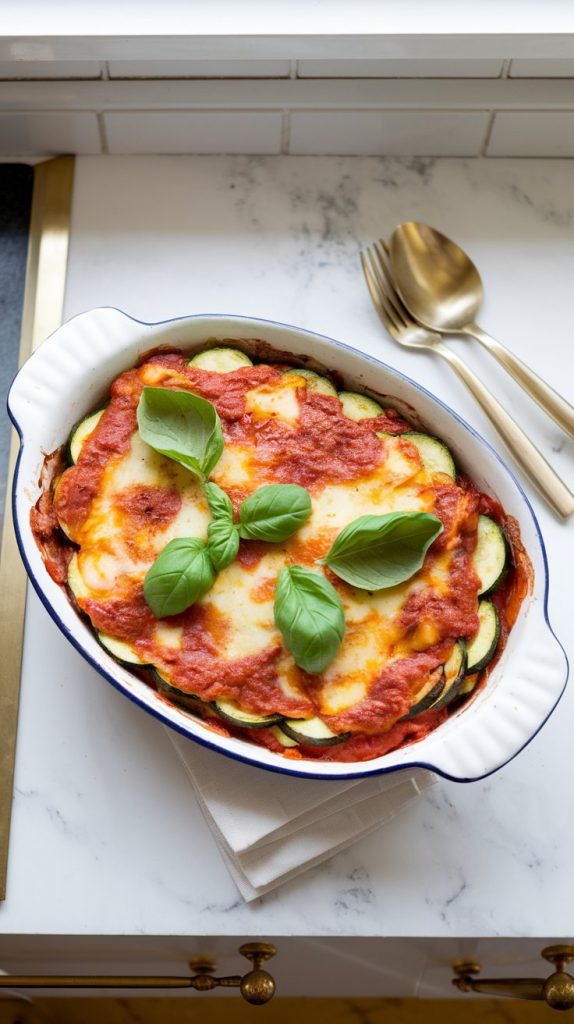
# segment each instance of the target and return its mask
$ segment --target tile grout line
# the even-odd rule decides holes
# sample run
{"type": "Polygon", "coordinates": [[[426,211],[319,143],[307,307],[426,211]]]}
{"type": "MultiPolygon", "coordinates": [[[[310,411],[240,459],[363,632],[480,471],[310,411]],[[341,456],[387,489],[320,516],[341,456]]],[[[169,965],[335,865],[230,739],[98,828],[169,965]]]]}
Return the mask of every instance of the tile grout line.
{"type": "Polygon", "coordinates": [[[107,133],[107,129],[105,119],[105,112],[101,111],[96,113],[98,124],[103,155],[109,155],[110,153],[109,143],[107,133]]]}
{"type": "Polygon", "coordinates": [[[483,144],[479,156],[488,157],[488,148],[494,126],[497,111],[493,110],[489,112],[490,115],[485,134],[483,144]]]}

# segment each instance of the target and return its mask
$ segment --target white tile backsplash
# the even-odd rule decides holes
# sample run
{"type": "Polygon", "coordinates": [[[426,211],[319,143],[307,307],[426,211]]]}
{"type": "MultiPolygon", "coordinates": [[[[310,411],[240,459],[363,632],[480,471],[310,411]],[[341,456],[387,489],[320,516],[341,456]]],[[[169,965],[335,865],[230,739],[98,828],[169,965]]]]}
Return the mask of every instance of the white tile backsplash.
{"type": "Polygon", "coordinates": [[[441,59],[417,59],[387,58],[378,60],[373,59],[355,60],[300,60],[297,64],[297,76],[304,78],[360,78],[364,77],[385,78],[403,77],[408,78],[482,78],[497,77],[502,73],[503,59],[467,59],[463,60],[441,59]]]}
{"type": "Polygon", "coordinates": [[[550,59],[530,59],[523,58],[511,60],[509,70],[509,77],[542,78],[574,78],[574,59],[562,59],[558,58],[550,59]]]}
{"type": "Polygon", "coordinates": [[[572,112],[504,112],[496,114],[486,153],[487,156],[574,157],[574,111],[572,112]]]}
{"type": "Polygon", "coordinates": [[[96,79],[101,77],[103,65],[96,61],[52,61],[48,60],[32,61],[21,61],[0,61],[0,80],[28,79],[41,80],[76,79],[96,79]]]}
{"type": "Polygon", "coordinates": [[[146,78],[150,79],[159,78],[279,78],[290,77],[291,62],[287,60],[229,60],[175,60],[171,61],[108,61],[109,78],[146,78]]]}
{"type": "Polygon", "coordinates": [[[155,111],[151,112],[112,112],[104,115],[105,132],[110,152],[128,154],[191,154],[227,154],[236,153],[259,154],[272,154],[281,152],[283,114],[279,111],[155,111]]]}
{"type": "Polygon", "coordinates": [[[108,65],[95,60],[59,62],[50,60],[0,63],[0,122],[0,154],[100,153],[262,153],[453,156],[500,156],[574,156],[574,59],[513,59],[510,78],[506,77],[506,60],[405,59],[396,57],[377,60],[236,60],[112,61],[109,66],[117,77],[107,81],[108,65]],[[13,79],[15,71],[51,75],[51,79],[13,79]]]}
{"type": "Polygon", "coordinates": [[[290,153],[297,154],[370,155],[471,156],[480,153],[488,123],[487,112],[409,111],[362,111],[304,112],[292,112],[290,119],[290,153]]]}
{"type": "Polygon", "coordinates": [[[79,154],[88,155],[101,153],[102,147],[97,115],[90,112],[38,112],[0,113],[0,153],[14,156],[32,154],[54,155],[63,154],[79,154]]]}

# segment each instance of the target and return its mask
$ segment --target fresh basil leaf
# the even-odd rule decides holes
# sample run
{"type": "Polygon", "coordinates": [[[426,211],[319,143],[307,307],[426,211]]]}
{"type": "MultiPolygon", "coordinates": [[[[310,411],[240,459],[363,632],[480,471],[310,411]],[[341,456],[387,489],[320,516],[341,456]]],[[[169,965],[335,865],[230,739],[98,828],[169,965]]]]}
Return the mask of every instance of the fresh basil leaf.
{"type": "Polygon", "coordinates": [[[209,524],[207,532],[208,536],[207,551],[216,570],[220,571],[233,562],[237,555],[239,548],[239,533],[237,528],[231,520],[224,518],[215,519],[209,524]]]}
{"type": "Polygon", "coordinates": [[[204,541],[193,537],[174,539],[168,543],[160,553],[146,575],[144,582],[144,598],[156,617],[161,618],[183,612],[211,588],[215,579],[215,573],[204,541]]]}
{"type": "Polygon", "coordinates": [[[285,646],[291,652],[297,665],[310,673],[321,673],[336,656],[342,641],[345,629],[345,619],[342,603],[336,590],[321,573],[295,565],[282,568],[277,581],[274,608],[275,622],[282,635],[285,646]]]}
{"type": "Polygon", "coordinates": [[[214,520],[222,519],[233,522],[233,507],[230,499],[226,492],[213,482],[208,482],[204,488],[209,508],[212,516],[214,520]]]}
{"type": "Polygon", "coordinates": [[[409,579],[422,567],[426,553],[430,545],[443,530],[442,521],[432,514],[416,512],[394,512],[382,515],[366,515],[358,518],[342,530],[335,540],[329,552],[321,561],[345,582],[362,589],[374,591],[395,586],[409,579]]]}
{"type": "Polygon", "coordinates": [[[216,409],[210,402],[191,392],[155,387],[144,387],[138,405],[137,415],[140,436],[153,449],[179,463],[204,481],[215,466],[223,451],[223,439],[221,425],[216,409]]]}
{"type": "Polygon", "coordinates": [[[307,520],[311,513],[311,499],[308,491],[301,486],[291,485],[273,484],[260,487],[243,502],[239,510],[239,530],[241,538],[277,542],[286,540],[307,520]]]}

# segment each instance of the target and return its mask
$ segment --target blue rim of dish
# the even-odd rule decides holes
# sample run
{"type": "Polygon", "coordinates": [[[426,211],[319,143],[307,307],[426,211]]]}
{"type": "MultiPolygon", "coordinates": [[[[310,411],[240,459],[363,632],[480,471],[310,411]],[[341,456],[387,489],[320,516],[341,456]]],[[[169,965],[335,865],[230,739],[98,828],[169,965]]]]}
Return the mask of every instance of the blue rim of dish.
{"type": "MultiPolygon", "coordinates": [[[[116,689],[131,701],[170,728],[205,747],[231,759],[268,771],[297,778],[309,778],[320,781],[343,781],[414,769],[425,769],[449,781],[465,784],[481,781],[511,763],[535,738],[551,716],[561,699],[569,679],[569,661],[564,647],[554,631],[548,616],[549,572],[547,553],[539,523],[530,501],[518,479],[492,445],[461,416],[422,385],[395,368],[371,355],[321,333],[293,325],[264,318],[227,314],[194,314],[150,322],[140,320],[114,306],[103,306],[78,314],[65,323],[69,324],[91,312],[110,310],[143,327],[159,327],[167,324],[205,319],[229,320],[235,323],[247,321],[290,330],[324,340],[386,370],[435,402],[492,454],[510,477],[521,495],[531,515],[540,544],[544,568],[544,589],[543,610],[546,626],[563,654],[566,672],[564,683],[551,709],[530,737],[505,761],[481,775],[467,778],[453,775],[427,762],[414,760],[406,763],[357,772],[347,776],[297,771],[278,765],[264,764],[245,755],[223,749],[216,744],[189,732],[182,726],[167,719],[160,710],[149,706],[135,694],[129,692],[121,682],[113,677],[83,646],[58,615],[45,594],[27,558],[16,510],[16,497],[21,459],[24,447],[24,435],[10,407],[10,396],[15,383],[24,367],[19,370],[11,385],[7,401],[8,415],[19,436],[20,446],[15,467],[12,488],[12,514],[17,543],[29,578],[40,600],[61,632],[86,661],[116,689]]],[[[59,332],[59,327],[50,337],[59,332]]]]}

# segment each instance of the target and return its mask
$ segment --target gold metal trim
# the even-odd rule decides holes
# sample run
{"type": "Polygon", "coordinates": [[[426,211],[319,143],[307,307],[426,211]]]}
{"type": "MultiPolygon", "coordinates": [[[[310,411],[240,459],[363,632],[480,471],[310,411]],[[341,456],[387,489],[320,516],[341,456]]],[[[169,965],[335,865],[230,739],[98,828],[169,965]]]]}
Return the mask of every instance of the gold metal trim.
{"type": "Polygon", "coordinates": [[[574,961],[574,946],[562,945],[545,947],[541,952],[541,956],[555,966],[555,971],[547,978],[525,978],[479,979],[475,977],[482,970],[477,962],[465,961],[458,961],[453,964],[454,975],[453,984],[462,992],[476,992],[490,995],[531,1000],[545,1001],[550,1008],[558,1010],[570,1009],[574,1007],[574,978],[564,970],[569,962],[574,961]]]}
{"type": "MultiPolygon", "coordinates": [[[[53,332],[61,323],[65,290],[74,171],[74,157],[61,157],[34,166],[34,181],[19,359],[20,366],[46,336],[53,332]]],[[[0,661],[0,900],[5,900],[12,801],[26,594],[26,576],[19,554],[14,534],[10,496],[6,500],[0,563],[0,647],[2,654],[0,661]]],[[[12,479],[19,446],[18,438],[14,431],[11,444],[7,479],[12,479]]]]}
{"type": "Polygon", "coordinates": [[[276,947],[270,944],[254,942],[242,945],[238,952],[252,962],[252,969],[243,975],[215,977],[210,971],[215,970],[215,962],[209,957],[195,957],[190,962],[190,967],[196,966],[198,973],[185,976],[121,976],[31,975],[0,975],[0,988],[21,989],[79,989],[83,988],[104,989],[169,989],[192,988],[203,993],[218,987],[238,987],[244,1000],[253,1005],[263,1005],[271,1000],[275,992],[275,983],[273,977],[261,968],[261,964],[276,954],[276,947]]]}

